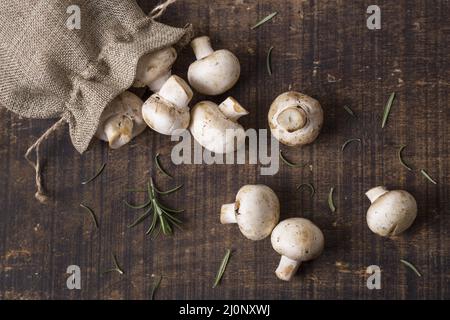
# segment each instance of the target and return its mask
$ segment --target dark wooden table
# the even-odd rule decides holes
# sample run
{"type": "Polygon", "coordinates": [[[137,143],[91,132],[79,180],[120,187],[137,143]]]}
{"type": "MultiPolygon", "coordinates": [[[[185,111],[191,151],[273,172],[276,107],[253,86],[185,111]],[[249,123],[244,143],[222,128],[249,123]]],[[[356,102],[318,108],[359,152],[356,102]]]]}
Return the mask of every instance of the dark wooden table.
{"type": "MultiPolygon", "coordinates": [[[[152,274],[164,276],[155,299],[211,298],[216,299],[324,299],[343,298],[366,299],[413,299],[450,298],[450,206],[449,195],[450,169],[449,126],[450,46],[450,1],[376,1],[381,9],[382,29],[373,31],[366,27],[366,8],[374,1],[257,1],[235,0],[219,1],[181,0],[168,10],[161,21],[177,26],[193,23],[197,35],[211,35],[215,48],[229,48],[239,57],[243,69],[239,82],[228,94],[238,99],[251,113],[241,121],[246,128],[267,128],[266,118],[271,101],[279,94],[291,88],[317,98],[325,110],[325,123],[322,133],[314,144],[301,148],[281,147],[292,161],[309,163],[312,169],[291,168],[284,165],[276,176],[260,176],[258,165],[172,165],[169,157],[174,141],[148,130],[124,148],[112,151],[96,139],[85,154],[79,155],[72,146],[66,129],[51,137],[43,148],[45,184],[53,200],[47,207],[34,200],[34,173],[23,157],[27,148],[53,121],[20,119],[2,108],[0,115],[0,299],[148,299],[153,281],[152,274]],[[274,274],[279,258],[268,239],[257,242],[246,240],[235,225],[222,226],[219,221],[220,205],[232,201],[241,185],[265,183],[279,195],[283,218],[299,216],[311,219],[322,228],[326,239],[326,249],[318,260],[305,264],[290,283],[278,281],[274,274]],[[126,227],[138,214],[124,206],[123,199],[142,201],[141,196],[127,198],[126,189],[145,185],[151,175],[163,189],[183,182],[183,189],[167,198],[167,203],[187,211],[182,214],[184,230],[169,238],[161,237],[154,241],[145,236],[144,224],[131,230],[126,227]],[[370,232],[364,219],[369,202],[363,193],[377,185],[409,190],[416,197],[419,208],[418,218],[411,229],[395,239],[384,239],[370,232]],[[382,268],[382,290],[367,290],[365,269],[372,263],[382,268]],[[68,290],[66,268],[73,264],[81,266],[82,290],[68,290]],[[234,251],[220,285],[213,290],[212,283],[227,247],[234,251]],[[385,103],[393,90],[397,94],[387,126],[381,130],[381,120],[385,103]],[[161,153],[161,162],[175,177],[171,180],[156,172],[153,159],[157,152],[161,153]],[[396,157],[400,144],[408,144],[403,156],[417,170],[411,173],[402,167],[396,157]],[[95,173],[103,162],[108,162],[105,171],[95,182],[82,186],[79,182],[95,173]],[[99,217],[100,227],[97,231],[80,203],[90,205],[99,217]],[[111,254],[115,253],[126,274],[102,273],[113,265],[111,254]],[[278,16],[256,30],[250,30],[251,25],[273,11],[279,11],[278,16]],[[317,193],[311,200],[307,191],[295,191],[300,183],[314,183],[317,193]],[[337,212],[331,213],[327,204],[327,194],[334,185],[337,212]],[[273,76],[266,72],[266,54],[270,46],[274,47],[272,58],[273,76]],[[420,278],[399,262],[401,258],[411,262],[423,273],[420,278]],[[362,138],[362,145],[352,144],[342,153],[341,144],[349,138],[362,138]],[[439,184],[433,185],[419,173],[424,168],[439,184]],[[343,108],[350,105],[357,116],[352,119],[343,108]]],[[[185,78],[188,65],[194,58],[190,48],[184,48],[173,71],[185,78]]],[[[139,1],[146,11],[154,6],[154,1],[139,1]]],[[[212,97],[218,103],[223,97],[212,97]]]]}

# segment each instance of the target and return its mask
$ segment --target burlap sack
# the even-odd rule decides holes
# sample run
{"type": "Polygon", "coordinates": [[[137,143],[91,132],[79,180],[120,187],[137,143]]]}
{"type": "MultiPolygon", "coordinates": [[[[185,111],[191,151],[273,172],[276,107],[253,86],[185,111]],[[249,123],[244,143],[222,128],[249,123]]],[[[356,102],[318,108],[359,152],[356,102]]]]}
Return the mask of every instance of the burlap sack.
{"type": "MultiPolygon", "coordinates": [[[[155,16],[159,16],[173,0],[167,1],[153,10],[151,15],[147,17],[134,0],[9,0],[0,2],[0,104],[19,115],[28,118],[59,118],[60,120],[44,135],[43,139],[57,127],[67,122],[69,126],[71,139],[75,148],[81,153],[86,150],[96,130],[102,111],[109,102],[133,83],[137,61],[144,54],[178,43],[186,35],[186,29],[174,28],[154,21],[155,16]],[[74,5],[80,8],[80,29],[71,29],[67,26],[68,20],[71,16],[69,7],[74,5]]],[[[36,178],[38,189],[36,196],[41,201],[45,200],[40,180],[39,156],[36,163],[31,162],[37,171],[36,178]]],[[[38,157],[40,138],[34,146],[38,157]]]]}

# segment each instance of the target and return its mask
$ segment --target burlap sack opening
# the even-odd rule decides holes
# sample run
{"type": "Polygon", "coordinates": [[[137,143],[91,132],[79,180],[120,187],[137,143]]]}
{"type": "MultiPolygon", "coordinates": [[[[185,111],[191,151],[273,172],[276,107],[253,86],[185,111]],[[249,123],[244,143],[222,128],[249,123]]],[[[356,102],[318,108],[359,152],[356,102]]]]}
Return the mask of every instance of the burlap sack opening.
{"type": "Polygon", "coordinates": [[[38,1],[11,0],[0,3],[0,104],[18,115],[29,118],[61,118],[58,122],[43,135],[27,152],[26,157],[36,170],[37,198],[42,202],[46,201],[41,182],[39,160],[39,146],[44,139],[66,121],[69,125],[71,140],[75,148],[82,154],[87,148],[96,131],[101,113],[110,101],[132,85],[134,79],[137,62],[142,55],[188,40],[188,29],[171,27],[154,21],[174,0],[169,0],[154,9],[149,17],[142,11],[134,0],[60,0],[38,1]],[[66,24],[69,17],[68,7],[74,5],[80,8],[81,28],[70,30],[66,24]],[[35,148],[37,159],[35,163],[29,159],[30,152],[35,148]]]}

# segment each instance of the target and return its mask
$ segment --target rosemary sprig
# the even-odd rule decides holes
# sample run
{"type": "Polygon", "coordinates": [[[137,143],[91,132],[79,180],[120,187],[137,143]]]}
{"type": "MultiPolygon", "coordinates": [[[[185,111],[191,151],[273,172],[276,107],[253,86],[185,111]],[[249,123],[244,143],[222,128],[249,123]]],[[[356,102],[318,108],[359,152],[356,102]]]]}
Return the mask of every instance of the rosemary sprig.
{"type": "Polygon", "coordinates": [[[395,98],[396,94],[395,92],[392,92],[388,100],[386,105],[385,105],[382,122],[382,128],[384,128],[386,124],[388,117],[389,116],[392,105],[395,98]]]}
{"type": "Polygon", "coordinates": [[[437,185],[437,183],[423,168],[421,171],[422,175],[423,175],[432,183],[436,185],[437,185]]]}
{"type": "Polygon", "coordinates": [[[89,207],[83,204],[80,204],[80,207],[84,208],[90,215],[93,221],[96,228],[97,229],[99,229],[99,224],[96,216],[93,210],[89,207]]]}
{"type": "Polygon", "coordinates": [[[346,105],[343,106],[343,107],[347,112],[348,113],[353,117],[355,117],[355,115],[352,109],[346,105]]]}
{"type": "Polygon", "coordinates": [[[412,171],[413,171],[411,167],[405,163],[402,156],[402,152],[406,147],[406,145],[401,145],[398,151],[398,157],[399,161],[403,167],[405,167],[407,170],[412,171]]]}
{"type": "Polygon", "coordinates": [[[415,266],[409,262],[405,260],[401,259],[400,260],[401,262],[408,267],[419,277],[423,276],[421,274],[415,266]]]}
{"type": "Polygon", "coordinates": [[[116,255],[112,254],[114,264],[114,268],[109,269],[103,272],[104,274],[112,272],[117,272],[122,275],[124,274],[124,273],[123,269],[119,266],[116,256],[116,255]]]}
{"type": "Polygon", "coordinates": [[[151,289],[150,294],[150,300],[153,300],[154,298],[155,293],[157,289],[158,289],[162,279],[162,276],[158,276],[156,280],[154,282],[151,289]]]}
{"type": "Polygon", "coordinates": [[[275,47],[271,46],[268,51],[266,59],[266,65],[269,76],[273,75],[272,74],[271,59],[272,52],[274,48],[275,47]]]}
{"type": "Polygon", "coordinates": [[[229,249],[227,249],[226,253],[222,261],[219,269],[214,282],[213,287],[214,288],[218,285],[224,273],[226,268],[231,254],[231,250],[229,249]]]}
{"type": "Polygon", "coordinates": [[[102,165],[95,175],[88,179],[88,180],[81,182],[82,185],[85,185],[89,183],[90,182],[91,182],[97,178],[103,171],[105,169],[106,163],[103,163],[102,165]]]}
{"type": "Polygon", "coordinates": [[[310,197],[312,198],[315,194],[315,190],[314,186],[310,183],[305,183],[303,184],[302,184],[298,186],[297,185],[297,190],[299,190],[304,187],[306,187],[310,189],[310,197]]]}
{"type": "Polygon", "coordinates": [[[286,159],[283,154],[281,150],[279,152],[279,156],[282,161],[287,165],[291,167],[304,167],[307,165],[305,164],[295,164],[286,159]]]}
{"type": "Polygon", "coordinates": [[[159,161],[159,155],[161,154],[157,153],[155,157],[155,163],[158,170],[162,173],[170,178],[173,178],[172,175],[169,174],[161,165],[159,161]]]}
{"type": "Polygon", "coordinates": [[[334,187],[331,187],[328,197],[328,205],[332,213],[333,211],[333,214],[336,210],[336,207],[335,207],[333,199],[334,187]]]}
{"type": "Polygon", "coordinates": [[[269,15],[262,19],[253,26],[252,25],[251,30],[253,30],[257,28],[263,24],[267,22],[273,18],[278,14],[278,12],[274,12],[270,14],[269,15]]]}
{"type": "Polygon", "coordinates": [[[359,142],[359,144],[363,143],[361,141],[361,139],[357,138],[353,138],[355,139],[350,139],[344,142],[344,143],[341,148],[342,153],[343,152],[347,146],[349,144],[353,142],[359,142]]]}
{"type": "Polygon", "coordinates": [[[173,215],[185,211],[183,210],[176,210],[165,206],[161,204],[157,196],[159,194],[167,195],[180,189],[182,185],[166,191],[160,191],[155,186],[152,177],[147,185],[147,193],[149,198],[143,205],[130,205],[129,203],[125,202],[128,206],[134,209],[146,209],[144,213],[136,219],[133,223],[128,226],[128,228],[132,228],[138,225],[145,220],[150,217],[152,218],[149,226],[145,234],[156,237],[161,230],[164,235],[171,235],[173,232],[173,227],[181,229],[180,225],[182,221],[173,215]]]}

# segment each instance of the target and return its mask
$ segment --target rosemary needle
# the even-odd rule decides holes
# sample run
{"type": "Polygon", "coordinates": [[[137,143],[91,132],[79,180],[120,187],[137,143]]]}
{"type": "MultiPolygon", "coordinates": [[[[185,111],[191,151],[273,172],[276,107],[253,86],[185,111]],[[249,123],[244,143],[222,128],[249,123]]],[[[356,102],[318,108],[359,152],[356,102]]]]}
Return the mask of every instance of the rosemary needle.
{"type": "Polygon", "coordinates": [[[413,272],[417,274],[416,275],[420,277],[422,276],[421,274],[414,265],[407,261],[402,259],[400,259],[401,262],[408,267],[413,271],[415,271],[413,272]]]}
{"type": "Polygon", "coordinates": [[[99,170],[97,172],[94,176],[85,181],[81,182],[82,185],[85,185],[94,180],[102,173],[106,165],[106,163],[103,163],[99,170]]]}
{"type": "Polygon", "coordinates": [[[303,167],[307,164],[304,165],[300,164],[295,164],[286,159],[283,154],[281,150],[280,149],[279,155],[280,159],[286,164],[291,167],[303,167]]]}
{"type": "Polygon", "coordinates": [[[154,298],[155,293],[159,286],[161,282],[162,278],[162,276],[158,276],[156,280],[154,282],[152,286],[152,288],[150,294],[150,300],[153,300],[154,298]]]}
{"type": "Polygon", "coordinates": [[[96,216],[93,210],[89,207],[83,204],[80,204],[80,207],[84,208],[90,215],[93,221],[95,226],[97,229],[99,228],[99,224],[96,216]]]}
{"type": "Polygon", "coordinates": [[[336,211],[336,207],[335,207],[333,199],[334,187],[331,187],[328,197],[328,205],[330,209],[333,213],[336,211]]]}
{"type": "Polygon", "coordinates": [[[114,254],[112,255],[114,264],[114,268],[110,269],[105,271],[104,274],[112,272],[117,272],[122,275],[124,274],[124,272],[119,265],[117,259],[115,255],[114,254]]]}
{"type": "Polygon", "coordinates": [[[406,147],[406,145],[401,145],[398,151],[398,157],[399,161],[403,167],[405,167],[407,170],[412,171],[412,168],[405,163],[402,157],[402,152],[406,147]]]}
{"type": "Polygon", "coordinates": [[[271,60],[272,51],[274,48],[275,47],[271,46],[268,51],[266,59],[266,64],[268,73],[271,77],[272,73],[271,60]]]}
{"type": "Polygon", "coordinates": [[[315,194],[315,190],[314,186],[310,183],[306,183],[299,185],[297,188],[297,190],[299,190],[304,187],[308,187],[310,190],[310,194],[311,192],[310,197],[312,198],[315,194]]]}
{"type": "Polygon", "coordinates": [[[159,159],[159,155],[161,154],[157,153],[155,157],[155,162],[157,169],[165,175],[171,178],[172,178],[172,176],[164,170],[160,164],[159,159]]]}
{"type": "Polygon", "coordinates": [[[355,115],[352,109],[346,105],[343,106],[343,107],[347,112],[348,113],[353,117],[355,117],[355,115]]]}
{"type": "Polygon", "coordinates": [[[382,128],[384,128],[386,124],[388,117],[390,113],[391,108],[396,95],[396,93],[394,92],[392,92],[384,109],[382,124],[382,128]]]}
{"type": "Polygon", "coordinates": [[[421,171],[422,175],[423,175],[432,183],[436,185],[437,183],[423,168],[421,171]]]}
{"type": "Polygon", "coordinates": [[[257,28],[263,24],[267,22],[273,18],[278,14],[278,12],[274,12],[270,14],[269,15],[262,19],[253,26],[250,28],[253,30],[257,28]]]}
{"type": "Polygon", "coordinates": [[[215,279],[213,287],[214,288],[218,285],[224,273],[226,268],[231,254],[231,250],[229,249],[227,249],[226,253],[223,259],[215,279]]]}
{"type": "Polygon", "coordinates": [[[342,153],[343,152],[347,146],[349,144],[353,142],[359,142],[361,145],[361,139],[357,138],[353,139],[350,139],[344,142],[344,143],[341,148],[342,153]]]}

